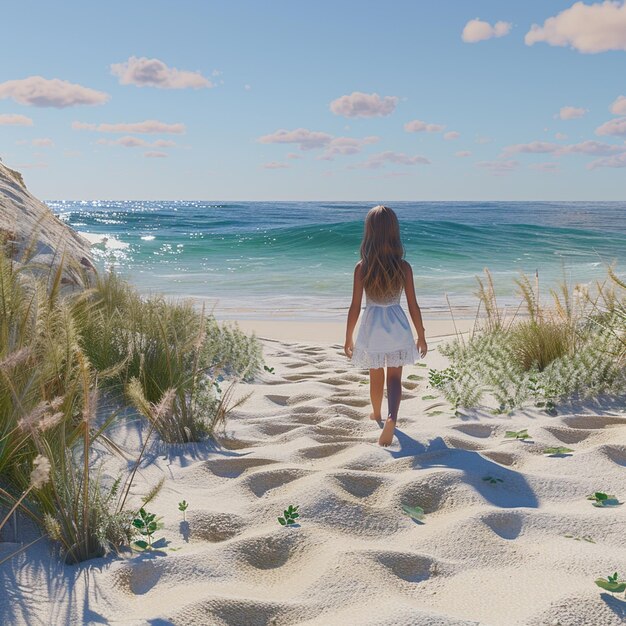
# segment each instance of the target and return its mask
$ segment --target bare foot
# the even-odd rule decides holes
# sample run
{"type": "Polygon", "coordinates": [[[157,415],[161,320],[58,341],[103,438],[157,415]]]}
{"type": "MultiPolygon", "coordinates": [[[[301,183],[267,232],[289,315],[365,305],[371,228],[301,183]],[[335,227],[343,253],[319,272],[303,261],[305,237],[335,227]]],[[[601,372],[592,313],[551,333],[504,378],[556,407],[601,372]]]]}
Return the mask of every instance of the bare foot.
{"type": "Polygon", "coordinates": [[[395,429],[395,420],[387,418],[380,436],[379,439],[379,445],[384,446],[389,446],[392,442],[395,429]]]}
{"type": "Polygon", "coordinates": [[[377,415],[373,412],[371,413],[370,414],[369,419],[376,421],[380,421],[382,420],[382,416],[380,415],[381,414],[377,415]]]}

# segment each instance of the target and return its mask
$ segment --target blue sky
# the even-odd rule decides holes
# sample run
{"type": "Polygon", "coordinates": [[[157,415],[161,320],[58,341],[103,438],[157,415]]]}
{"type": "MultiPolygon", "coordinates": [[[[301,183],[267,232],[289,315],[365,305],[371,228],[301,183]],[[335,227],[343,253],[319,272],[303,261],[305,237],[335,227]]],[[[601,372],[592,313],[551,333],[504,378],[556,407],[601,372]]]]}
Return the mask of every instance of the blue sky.
{"type": "Polygon", "coordinates": [[[100,199],[453,200],[507,199],[626,200],[626,98],[626,17],[624,2],[524,1],[433,1],[203,2],[152,2],[52,3],[21,1],[3,7],[3,53],[0,63],[0,155],[6,164],[22,171],[32,192],[45,199],[100,199]]]}

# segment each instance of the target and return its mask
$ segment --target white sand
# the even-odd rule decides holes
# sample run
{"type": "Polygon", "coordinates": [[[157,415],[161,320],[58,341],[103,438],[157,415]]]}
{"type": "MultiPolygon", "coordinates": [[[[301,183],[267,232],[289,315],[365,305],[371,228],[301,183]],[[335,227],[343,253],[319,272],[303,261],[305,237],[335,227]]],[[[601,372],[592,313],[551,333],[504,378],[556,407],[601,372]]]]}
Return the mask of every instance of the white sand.
{"type": "MultiPolygon", "coordinates": [[[[603,510],[592,506],[585,495],[600,489],[626,500],[626,415],[623,407],[570,410],[556,417],[526,410],[511,417],[482,412],[455,418],[445,403],[439,415],[428,414],[427,408],[442,401],[422,398],[437,393],[427,387],[426,367],[406,367],[397,438],[388,450],[378,447],[379,426],[368,418],[368,390],[365,373],[351,368],[342,353],[343,326],[323,327],[321,332],[335,333],[327,343],[315,342],[310,328],[280,324],[264,343],[266,360],[276,373],[264,373],[255,384],[240,386],[241,395],[252,390],[252,397],[230,417],[221,449],[208,445],[169,447],[155,444],[135,490],[139,494],[165,475],[165,488],[148,508],[162,516],[166,526],[157,534],[168,542],[168,550],[129,558],[100,558],[77,567],[61,566],[41,546],[1,567],[0,624],[57,624],[76,623],[216,625],[363,625],[616,626],[626,621],[626,602],[596,588],[593,579],[617,571],[626,576],[626,506],[603,510]],[[300,505],[300,526],[281,528],[276,518],[288,504],[300,505]],[[401,513],[400,504],[421,505],[427,513],[421,525],[401,513]],[[572,456],[557,458],[542,454],[543,447],[560,445],[576,449],[572,456]],[[504,431],[528,428],[532,442],[504,440],[504,431]],[[189,501],[188,524],[183,524],[176,504],[183,498],[189,501]],[[488,475],[505,480],[493,486],[482,479],[488,475]],[[595,543],[564,537],[589,535],[595,543]],[[423,377],[421,381],[407,380],[408,373],[423,377]]],[[[141,429],[132,424],[117,428],[127,447],[136,447],[141,429]]],[[[443,367],[445,361],[434,349],[425,360],[430,367],[443,367]]],[[[260,336],[268,337],[272,329],[256,327],[260,336]]],[[[430,337],[431,349],[441,341],[430,337]]]]}

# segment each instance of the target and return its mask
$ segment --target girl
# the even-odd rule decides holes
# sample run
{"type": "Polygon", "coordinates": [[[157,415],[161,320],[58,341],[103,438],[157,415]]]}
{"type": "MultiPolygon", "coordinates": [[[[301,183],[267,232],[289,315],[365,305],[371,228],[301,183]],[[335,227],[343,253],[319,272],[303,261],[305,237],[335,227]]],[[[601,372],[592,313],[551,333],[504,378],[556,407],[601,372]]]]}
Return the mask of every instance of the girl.
{"type": "Polygon", "coordinates": [[[380,421],[385,379],[384,367],[387,366],[387,391],[388,407],[387,418],[379,439],[379,445],[386,446],[392,443],[401,396],[402,365],[411,364],[428,353],[420,309],[416,300],[411,266],[403,259],[404,249],[401,242],[398,220],[393,210],[381,204],[371,209],[366,216],[363,241],[360,250],[361,259],[355,266],[352,301],[348,313],[344,351],[354,365],[362,369],[369,368],[370,378],[370,396],[373,410],[369,419],[380,421]],[[400,304],[400,296],[403,288],[406,294],[409,312],[418,336],[415,343],[408,320],[400,304]],[[366,295],[366,305],[355,345],[353,341],[353,332],[360,314],[363,290],[366,295]]]}

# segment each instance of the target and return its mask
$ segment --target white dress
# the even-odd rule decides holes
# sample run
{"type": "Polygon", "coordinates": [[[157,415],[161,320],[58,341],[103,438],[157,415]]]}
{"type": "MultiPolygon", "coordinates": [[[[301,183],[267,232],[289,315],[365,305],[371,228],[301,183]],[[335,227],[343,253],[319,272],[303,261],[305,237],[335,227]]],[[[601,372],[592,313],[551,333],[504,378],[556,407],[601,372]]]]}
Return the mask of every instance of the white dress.
{"type": "Polygon", "coordinates": [[[400,304],[401,290],[396,296],[384,302],[375,301],[366,295],[366,302],[354,347],[351,361],[353,365],[362,369],[389,367],[396,367],[415,363],[421,357],[417,349],[409,321],[400,304]]]}

